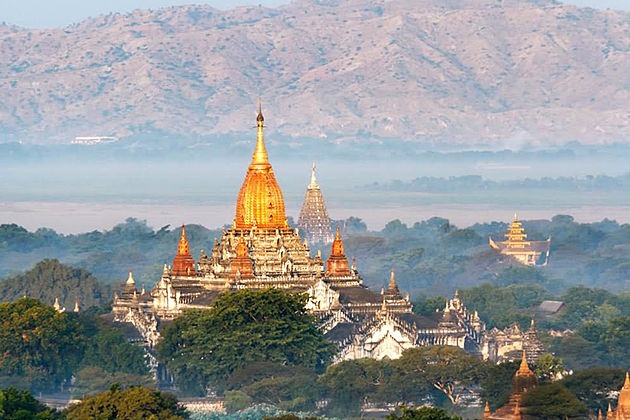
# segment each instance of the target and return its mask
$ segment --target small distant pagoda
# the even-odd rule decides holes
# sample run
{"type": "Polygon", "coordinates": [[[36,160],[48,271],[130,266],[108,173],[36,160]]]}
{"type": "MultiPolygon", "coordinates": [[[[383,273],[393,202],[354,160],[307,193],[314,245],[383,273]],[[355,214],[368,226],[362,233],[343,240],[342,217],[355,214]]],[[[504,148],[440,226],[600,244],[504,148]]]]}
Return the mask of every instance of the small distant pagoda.
{"type": "Polygon", "coordinates": [[[318,243],[327,244],[333,242],[334,238],[332,232],[331,225],[331,221],[328,215],[324,201],[323,195],[316,179],[316,167],[313,163],[311,179],[301,210],[298,221],[298,227],[312,243],[318,243]]]}
{"type": "Polygon", "coordinates": [[[525,265],[532,266],[546,266],[549,258],[550,244],[550,237],[545,241],[527,241],[527,236],[521,223],[515,214],[514,219],[508,227],[508,231],[505,235],[507,241],[495,242],[490,236],[489,243],[492,248],[499,250],[502,254],[510,256],[514,258],[519,262],[525,265]]]}

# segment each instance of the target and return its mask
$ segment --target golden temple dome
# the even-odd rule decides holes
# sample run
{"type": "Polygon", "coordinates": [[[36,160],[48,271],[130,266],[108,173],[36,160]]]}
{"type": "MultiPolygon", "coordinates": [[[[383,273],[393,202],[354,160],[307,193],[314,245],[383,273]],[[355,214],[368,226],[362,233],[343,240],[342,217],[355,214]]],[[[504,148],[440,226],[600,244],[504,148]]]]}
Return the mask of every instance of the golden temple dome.
{"type": "Polygon", "coordinates": [[[287,228],[288,226],[285,214],[285,207],[282,192],[275,178],[272,167],[269,162],[264,140],[264,119],[259,103],[259,110],[257,118],[257,137],[255,150],[244,181],[238,195],[236,209],[236,215],[234,223],[234,227],[238,229],[249,229],[253,228],[270,229],[287,228]]]}

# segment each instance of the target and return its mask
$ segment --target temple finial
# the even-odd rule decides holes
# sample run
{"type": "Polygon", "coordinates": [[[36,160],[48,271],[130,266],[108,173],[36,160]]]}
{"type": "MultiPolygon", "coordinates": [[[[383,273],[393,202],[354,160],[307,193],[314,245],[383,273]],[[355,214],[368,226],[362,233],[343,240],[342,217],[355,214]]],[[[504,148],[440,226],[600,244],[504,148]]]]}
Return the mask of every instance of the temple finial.
{"type": "Polygon", "coordinates": [[[264,140],[264,118],[262,112],[262,106],[259,98],[259,108],[257,118],[257,134],[255,150],[253,156],[252,161],[252,165],[262,165],[269,166],[268,156],[265,145],[264,140]]]}
{"type": "Polygon", "coordinates": [[[312,171],[311,178],[309,186],[310,189],[314,189],[319,187],[318,186],[316,176],[316,166],[315,161],[312,166],[312,171]]]}
{"type": "Polygon", "coordinates": [[[135,281],[133,277],[133,274],[132,269],[129,269],[129,275],[126,283],[129,285],[134,285],[135,287],[135,281]]]}

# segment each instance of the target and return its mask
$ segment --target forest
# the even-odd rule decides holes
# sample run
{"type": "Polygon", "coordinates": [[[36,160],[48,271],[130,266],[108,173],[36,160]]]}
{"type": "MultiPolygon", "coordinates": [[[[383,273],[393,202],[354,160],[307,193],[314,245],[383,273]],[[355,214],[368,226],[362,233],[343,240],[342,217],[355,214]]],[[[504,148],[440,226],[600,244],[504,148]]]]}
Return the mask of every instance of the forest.
{"type": "MultiPolygon", "coordinates": [[[[530,240],[543,240],[551,236],[550,263],[545,267],[524,267],[490,249],[487,238],[502,240],[507,227],[507,222],[482,223],[465,228],[457,227],[444,218],[435,217],[409,226],[398,220],[390,221],[381,231],[369,231],[365,223],[356,217],[335,221],[335,225],[342,226],[346,255],[357,259],[359,271],[366,285],[377,290],[386,285],[391,267],[396,270],[396,278],[401,288],[413,296],[450,296],[456,288],[470,288],[486,283],[502,287],[514,284],[536,284],[554,294],[560,294],[576,284],[616,292],[630,290],[630,225],[605,219],[595,223],[578,223],[569,215],[558,215],[549,220],[522,221],[530,240]]],[[[117,286],[126,279],[129,269],[133,269],[136,281],[150,289],[158,280],[164,263],[170,263],[175,255],[180,232],[179,227],[165,226],[155,230],[144,221],[131,218],[109,230],[67,235],[44,228],[31,232],[15,224],[0,225],[0,278],[6,278],[0,285],[0,299],[10,296],[6,290],[9,284],[22,281],[21,276],[41,260],[50,258],[90,272],[100,284],[117,286]]],[[[209,251],[222,229],[209,229],[199,225],[189,225],[186,230],[194,258],[198,258],[202,249],[209,251]]],[[[330,246],[311,244],[313,254],[320,248],[325,259],[330,246]]],[[[74,303],[74,297],[69,296],[70,302],[62,301],[67,307],[74,303]]]]}

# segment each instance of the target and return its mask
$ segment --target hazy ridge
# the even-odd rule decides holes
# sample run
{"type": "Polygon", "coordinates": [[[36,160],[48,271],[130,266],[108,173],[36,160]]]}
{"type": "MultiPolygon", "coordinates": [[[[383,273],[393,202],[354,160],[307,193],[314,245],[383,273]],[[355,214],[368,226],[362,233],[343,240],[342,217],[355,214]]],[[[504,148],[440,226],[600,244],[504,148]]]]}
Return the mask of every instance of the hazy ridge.
{"type": "Polygon", "coordinates": [[[188,6],[103,16],[61,29],[29,30],[7,26],[0,27],[0,132],[5,140],[66,142],[83,135],[127,136],[153,132],[179,139],[249,132],[257,95],[263,97],[269,132],[283,137],[338,140],[365,138],[421,140],[434,143],[547,144],[576,140],[590,144],[630,139],[630,22],[630,12],[596,10],[563,5],[550,1],[364,1],[304,1],[278,8],[243,7],[223,12],[206,6],[188,6]]]}

